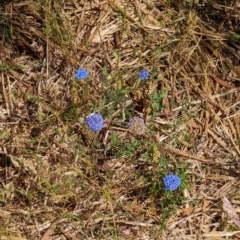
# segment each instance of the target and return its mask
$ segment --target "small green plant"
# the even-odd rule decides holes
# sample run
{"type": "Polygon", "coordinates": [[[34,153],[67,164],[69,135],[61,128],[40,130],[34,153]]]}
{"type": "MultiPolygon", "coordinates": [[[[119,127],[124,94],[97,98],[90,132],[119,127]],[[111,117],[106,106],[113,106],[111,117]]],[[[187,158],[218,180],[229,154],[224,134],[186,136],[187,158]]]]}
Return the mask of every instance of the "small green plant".
{"type": "Polygon", "coordinates": [[[124,144],[117,155],[117,156],[121,156],[119,155],[126,157],[126,158],[130,158],[130,157],[134,156],[134,152],[141,146],[141,142],[134,138],[131,138],[130,141],[124,144]]]}
{"type": "MultiPolygon", "coordinates": [[[[178,208],[186,199],[183,193],[184,189],[188,187],[189,182],[187,172],[189,166],[185,164],[185,165],[181,163],[177,163],[174,168],[176,172],[175,174],[171,173],[173,170],[170,171],[170,165],[172,161],[168,157],[155,158],[155,165],[154,163],[155,168],[153,169],[152,174],[148,176],[148,182],[150,182],[150,193],[152,201],[158,202],[160,206],[161,215],[161,229],[166,229],[166,222],[169,217],[175,214],[178,208]]],[[[155,148],[156,152],[156,146],[155,148]]]]}
{"type": "Polygon", "coordinates": [[[150,98],[152,109],[152,116],[156,116],[160,111],[164,109],[164,106],[162,104],[162,100],[167,96],[167,92],[165,91],[157,91],[154,93],[150,94],[149,98],[150,98]]]}
{"type": "Polygon", "coordinates": [[[12,69],[18,70],[22,69],[22,67],[16,64],[4,63],[2,64],[0,64],[0,71],[2,71],[12,69]]]}
{"type": "Polygon", "coordinates": [[[161,217],[161,227],[162,229],[166,229],[166,222],[169,217],[175,214],[179,206],[183,204],[183,200],[184,202],[186,199],[186,197],[184,197],[183,193],[180,189],[179,191],[165,191],[160,201],[161,217]]]}
{"type": "Polygon", "coordinates": [[[11,38],[11,34],[12,28],[11,24],[8,19],[8,15],[4,14],[5,13],[0,10],[0,17],[2,21],[1,20],[0,31],[0,39],[4,40],[5,42],[6,40],[8,43],[11,38]]]}
{"type": "Polygon", "coordinates": [[[231,40],[237,43],[240,43],[240,35],[238,34],[232,34],[234,35],[230,35],[229,38],[231,40]]]}

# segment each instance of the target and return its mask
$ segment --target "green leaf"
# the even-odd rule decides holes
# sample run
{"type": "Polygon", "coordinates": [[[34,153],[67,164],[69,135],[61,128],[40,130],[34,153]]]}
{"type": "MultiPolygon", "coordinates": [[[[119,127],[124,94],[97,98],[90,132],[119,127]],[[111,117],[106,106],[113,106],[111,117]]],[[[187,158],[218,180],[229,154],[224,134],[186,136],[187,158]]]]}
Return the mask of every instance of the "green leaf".
{"type": "Polygon", "coordinates": [[[119,139],[115,131],[112,130],[111,133],[111,143],[115,146],[119,144],[119,139]]]}

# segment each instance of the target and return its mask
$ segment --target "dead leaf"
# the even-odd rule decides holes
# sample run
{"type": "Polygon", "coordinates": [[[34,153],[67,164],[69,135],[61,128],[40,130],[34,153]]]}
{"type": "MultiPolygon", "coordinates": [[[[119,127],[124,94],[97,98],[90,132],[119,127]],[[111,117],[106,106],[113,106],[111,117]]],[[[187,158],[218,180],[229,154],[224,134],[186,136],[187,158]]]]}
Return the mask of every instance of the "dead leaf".
{"type": "Polygon", "coordinates": [[[235,210],[230,202],[227,198],[228,197],[223,197],[222,202],[223,200],[223,208],[234,223],[234,224],[240,228],[240,220],[235,210]]]}
{"type": "Polygon", "coordinates": [[[53,229],[50,227],[52,226],[50,226],[41,239],[42,240],[50,240],[51,235],[53,234],[53,229]]]}
{"type": "Polygon", "coordinates": [[[218,83],[224,87],[225,87],[229,89],[233,89],[236,87],[234,85],[230,84],[222,79],[216,76],[212,75],[213,79],[218,82],[218,83]]]}
{"type": "Polygon", "coordinates": [[[193,119],[190,119],[187,123],[190,127],[199,129],[200,127],[198,123],[193,119]]]}
{"type": "Polygon", "coordinates": [[[45,233],[40,240],[50,240],[53,233],[55,226],[56,228],[57,221],[54,221],[49,227],[45,233]]]}
{"type": "Polygon", "coordinates": [[[199,124],[193,119],[191,118],[187,115],[183,113],[183,117],[187,122],[188,125],[193,128],[200,128],[199,124]]]}

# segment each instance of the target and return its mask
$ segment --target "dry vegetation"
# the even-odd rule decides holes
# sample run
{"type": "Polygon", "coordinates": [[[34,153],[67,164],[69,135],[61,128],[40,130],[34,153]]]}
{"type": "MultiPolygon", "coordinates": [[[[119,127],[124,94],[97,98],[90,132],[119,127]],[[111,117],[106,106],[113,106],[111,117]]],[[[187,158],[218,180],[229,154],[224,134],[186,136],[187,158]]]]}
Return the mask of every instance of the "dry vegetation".
{"type": "Polygon", "coordinates": [[[0,4],[0,140],[1,147],[0,160],[0,239],[7,240],[40,239],[73,239],[131,239],[136,240],[164,239],[168,240],[177,239],[240,239],[240,231],[223,207],[223,197],[227,197],[238,213],[240,208],[240,195],[239,190],[240,176],[240,3],[236,0],[197,1],[189,0],[90,0],[50,0],[6,1],[0,4]],[[182,177],[183,183],[180,190],[170,193],[162,190],[162,177],[166,172],[164,162],[168,162],[169,171],[176,172],[182,177]],[[85,123],[85,117],[98,110],[105,118],[104,128],[96,134],[89,131],[85,123]],[[129,132],[127,122],[135,115],[143,117],[147,124],[147,135],[136,136],[129,132]],[[76,81],[74,74],[78,67],[85,67],[91,76],[85,81],[76,81]],[[138,71],[144,68],[151,71],[150,80],[138,82],[138,71]]]}

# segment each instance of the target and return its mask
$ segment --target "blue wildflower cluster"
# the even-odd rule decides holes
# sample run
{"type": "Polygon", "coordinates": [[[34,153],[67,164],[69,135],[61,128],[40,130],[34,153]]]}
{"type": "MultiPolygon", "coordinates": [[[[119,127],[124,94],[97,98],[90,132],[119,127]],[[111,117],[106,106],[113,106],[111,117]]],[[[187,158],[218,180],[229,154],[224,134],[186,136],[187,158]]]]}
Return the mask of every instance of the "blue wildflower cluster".
{"type": "Polygon", "coordinates": [[[104,124],[104,120],[103,118],[100,114],[96,113],[92,114],[86,118],[86,122],[90,130],[96,132],[96,131],[100,131],[102,128],[104,124]]]}
{"type": "Polygon", "coordinates": [[[75,76],[77,79],[86,79],[88,76],[89,75],[87,70],[84,68],[80,68],[76,71],[75,76]]]}
{"type": "MultiPolygon", "coordinates": [[[[140,117],[136,116],[135,116],[128,122],[129,129],[133,134],[138,135],[142,135],[145,133],[146,129],[146,125],[144,119],[140,117]]],[[[91,131],[96,132],[101,130],[104,124],[104,120],[101,114],[97,113],[93,113],[86,118],[86,123],[88,127],[91,131]]],[[[181,181],[180,177],[174,174],[169,174],[163,177],[164,188],[169,191],[172,191],[177,190],[181,183],[181,181]]],[[[75,77],[78,79],[86,79],[88,76],[88,71],[84,68],[80,68],[75,72],[75,77]]],[[[141,80],[147,80],[149,77],[149,71],[145,69],[144,69],[139,72],[139,76],[141,80]]]]}
{"type": "Polygon", "coordinates": [[[177,189],[180,185],[181,184],[181,180],[177,175],[173,174],[168,174],[170,175],[167,175],[163,178],[164,186],[166,190],[173,191],[177,189]]]}
{"type": "MultiPolygon", "coordinates": [[[[76,71],[75,76],[78,79],[86,79],[88,76],[89,75],[87,70],[84,68],[80,68],[76,71]]],[[[147,80],[149,77],[149,71],[145,69],[144,69],[139,72],[139,76],[141,80],[147,80]]]]}
{"type": "Polygon", "coordinates": [[[147,80],[149,77],[149,71],[145,69],[144,69],[139,72],[139,76],[141,80],[147,80]]]}
{"type": "MultiPolygon", "coordinates": [[[[104,122],[104,121],[103,117],[99,114],[98,113],[94,113],[87,117],[86,122],[88,126],[91,131],[100,131],[103,126],[104,122]]],[[[141,135],[145,133],[146,127],[145,123],[143,119],[139,117],[134,117],[130,120],[129,125],[129,127],[131,132],[137,135],[141,135]]],[[[78,70],[77,68],[75,75],[76,79],[80,79],[83,80],[87,78],[89,74],[87,70],[84,68],[79,68],[78,70]]],[[[141,80],[147,80],[149,77],[149,71],[145,69],[144,69],[139,72],[139,76],[141,80]]]]}

